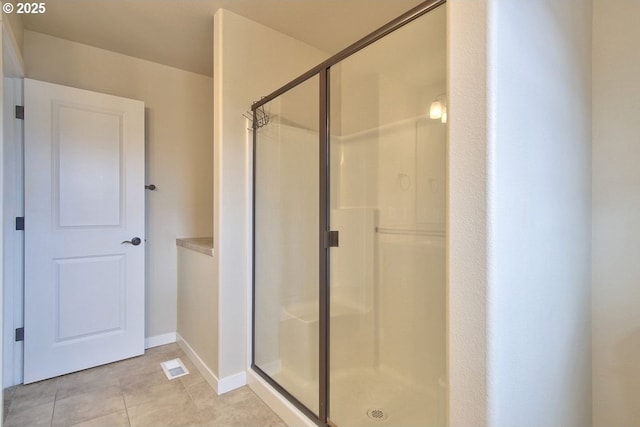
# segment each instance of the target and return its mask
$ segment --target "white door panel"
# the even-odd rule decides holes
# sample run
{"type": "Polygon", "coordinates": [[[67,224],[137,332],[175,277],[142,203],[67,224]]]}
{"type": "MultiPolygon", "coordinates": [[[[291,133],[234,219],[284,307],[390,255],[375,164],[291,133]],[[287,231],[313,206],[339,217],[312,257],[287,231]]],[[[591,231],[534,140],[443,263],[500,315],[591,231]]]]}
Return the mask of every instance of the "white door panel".
{"type": "Polygon", "coordinates": [[[25,244],[25,351],[24,382],[28,383],[142,354],[144,350],[144,104],[138,101],[25,79],[25,244]],[[142,243],[137,247],[127,242],[138,236],[142,243]]]}
{"type": "Polygon", "coordinates": [[[88,110],[87,106],[76,106],[53,103],[53,146],[54,166],[60,171],[53,171],[55,181],[54,192],[55,213],[59,227],[118,227],[122,225],[124,188],[121,188],[122,161],[122,137],[121,133],[123,116],[115,112],[88,110]],[[91,144],[82,143],[90,138],[91,144]],[[80,175],[84,179],[75,179],[80,175]]]}

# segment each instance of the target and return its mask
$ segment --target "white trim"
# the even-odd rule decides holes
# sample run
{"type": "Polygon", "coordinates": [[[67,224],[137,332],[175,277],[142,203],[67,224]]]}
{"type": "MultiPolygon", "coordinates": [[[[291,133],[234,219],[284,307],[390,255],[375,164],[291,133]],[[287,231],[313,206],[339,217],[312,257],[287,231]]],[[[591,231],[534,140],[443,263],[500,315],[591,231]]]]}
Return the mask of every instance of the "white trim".
{"type": "MultiPolygon", "coordinates": [[[[0,89],[0,96],[2,96],[2,101],[0,104],[0,164],[2,168],[2,172],[0,174],[0,276],[3,286],[3,291],[0,297],[0,307],[2,315],[0,319],[0,330],[3,330],[4,326],[4,289],[5,285],[4,274],[4,244],[5,240],[4,233],[4,214],[5,204],[4,181],[4,154],[5,143],[3,134],[5,125],[4,120],[4,113],[3,109],[4,103],[4,83],[0,89]]],[[[0,378],[3,378],[3,363],[0,363],[0,378]]],[[[0,410],[0,416],[4,418],[4,405],[0,410]]],[[[4,82],[4,76],[2,70],[0,70],[0,79],[4,82]]],[[[0,390],[0,396],[4,399],[3,386],[0,390]]],[[[0,354],[2,354],[3,347],[1,339],[0,342],[0,354]]],[[[0,32],[0,43],[2,43],[2,35],[0,32]]],[[[0,27],[4,26],[0,21],[0,27]]]]}
{"type": "Polygon", "coordinates": [[[0,163],[2,167],[2,188],[0,193],[2,197],[0,225],[3,235],[0,251],[0,258],[7,271],[0,266],[0,275],[2,279],[4,298],[0,304],[1,310],[0,314],[4,332],[0,354],[2,356],[0,380],[3,388],[23,383],[23,343],[13,341],[13,329],[23,326],[23,276],[22,271],[24,267],[23,246],[23,235],[16,233],[10,221],[17,216],[23,216],[23,202],[22,179],[23,173],[22,146],[23,135],[22,120],[4,120],[10,119],[13,105],[22,105],[22,77],[24,77],[24,65],[22,55],[14,34],[8,22],[2,22],[2,35],[0,43],[2,47],[2,98],[3,108],[8,107],[9,111],[3,111],[2,125],[2,149],[3,153],[10,147],[9,154],[12,158],[4,159],[0,154],[0,163]],[[7,185],[14,185],[6,194],[4,190],[7,185]],[[11,166],[5,163],[12,162],[11,166]],[[9,105],[5,106],[8,100],[9,105]]]}
{"type": "Polygon", "coordinates": [[[250,388],[289,426],[304,427],[317,427],[315,423],[305,415],[290,402],[286,399],[251,369],[248,373],[248,383],[250,388]]]}
{"type": "Polygon", "coordinates": [[[218,381],[217,393],[220,395],[230,391],[234,390],[243,386],[247,385],[247,376],[245,371],[233,375],[222,378],[218,381]]]}
{"type": "Polygon", "coordinates": [[[245,125],[246,130],[245,135],[246,151],[247,155],[245,161],[246,182],[245,197],[247,201],[247,212],[245,225],[246,229],[246,272],[245,276],[247,280],[245,284],[246,306],[246,352],[245,367],[246,371],[251,371],[253,348],[253,167],[253,132],[249,132],[250,122],[247,118],[245,125]]]}
{"type": "Polygon", "coordinates": [[[226,377],[219,379],[215,374],[204,362],[195,351],[180,334],[177,334],[177,342],[180,347],[185,353],[205,379],[214,389],[218,395],[234,390],[247,384],[246,372],[242,372],[226,377]]]}
{"type": "Polygon", "coordinates": [[[145,349],[156,347],[168,344],[175,343],[177,334],[174,332],[148,337],[145,338],[145,344],[144,342],[145,349]]]}
{"type": "Polygon", "coordinates": [[[3,253],[4,271],[3,281],[4,297],[3,327],[4,331],[3,346],[3,375],[2,384],[4,388],[23,383],[23,342],[14,342],[14,329],[24,326],[23,318],[24,270],[24,233],[15,231],[14,217],[24,216],[23,202],[24,198],[24,190],[23,179],[24,174],[23,159],[23,121],[14,119],[11,113],[14,106],[23,104],[22,89],[22,79],[5,77],[3,81],[4,85],[3,100],[4,116],[3,151],[4,159],[2,176],[4,181],[3,209],[4,221],[2,225],[4,232],[3,253]]]}

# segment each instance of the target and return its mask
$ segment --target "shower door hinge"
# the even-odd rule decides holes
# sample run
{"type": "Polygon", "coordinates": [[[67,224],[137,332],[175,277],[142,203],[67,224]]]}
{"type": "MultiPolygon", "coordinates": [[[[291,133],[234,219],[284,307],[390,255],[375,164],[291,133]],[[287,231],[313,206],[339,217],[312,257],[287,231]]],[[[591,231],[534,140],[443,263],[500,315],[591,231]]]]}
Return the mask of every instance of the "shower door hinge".
{"type": "Polygon", "coordinates": [[[15,118],[18,119],[24,120],[24,106],[16,105],[15,108],[15,118]]]}
{"type": "Polygon", "coordinates": [[[18,342],[24,341],[24,327],[20,327],[15,329],[15,341],[18,342]]]}
{"type": "Polygon", "coordinates": [[[339,245],[339,232],[337,231],[329,231],[326,233],[325,246],[326,248],[333,247],[338,247],[339,245]]]}
{"type": "Polygon", "coordinates": [[[21,231],[25,230],[25,217],[16,217],[15,220],[15,230],[17,231],[21,231]]]}

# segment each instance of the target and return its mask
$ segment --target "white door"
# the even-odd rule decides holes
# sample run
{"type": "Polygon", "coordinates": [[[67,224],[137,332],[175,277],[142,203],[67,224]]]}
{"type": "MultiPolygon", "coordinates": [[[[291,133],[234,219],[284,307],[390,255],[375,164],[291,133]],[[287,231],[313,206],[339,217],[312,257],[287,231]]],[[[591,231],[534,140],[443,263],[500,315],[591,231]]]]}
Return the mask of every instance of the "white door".
{"type": "Polygon", "coordinates": [[[144,106],[143,102],[26,79],[24,85],[25,119],[25,311],[24,384],[139,355],[144,352],[144,106]]]}

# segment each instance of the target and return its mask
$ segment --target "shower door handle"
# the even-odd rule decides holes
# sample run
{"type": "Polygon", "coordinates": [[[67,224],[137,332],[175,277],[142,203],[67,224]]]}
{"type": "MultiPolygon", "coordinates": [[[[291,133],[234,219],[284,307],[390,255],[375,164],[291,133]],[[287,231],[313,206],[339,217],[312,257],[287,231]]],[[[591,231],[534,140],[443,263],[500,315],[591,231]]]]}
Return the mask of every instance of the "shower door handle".
{"type": "Polygon", "coordinates": [[[335,247],[339,247],[339,232],[337,231],[329,231],[326,233],[325,242],[325,248],[335,247]]]}

